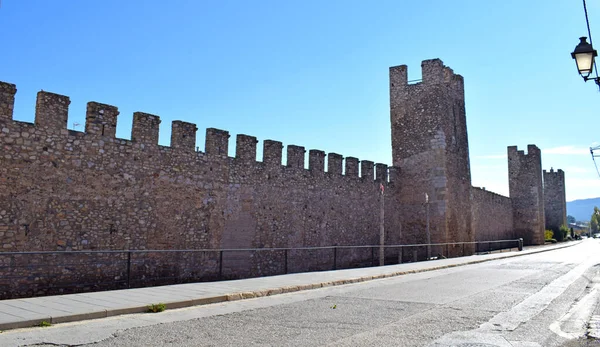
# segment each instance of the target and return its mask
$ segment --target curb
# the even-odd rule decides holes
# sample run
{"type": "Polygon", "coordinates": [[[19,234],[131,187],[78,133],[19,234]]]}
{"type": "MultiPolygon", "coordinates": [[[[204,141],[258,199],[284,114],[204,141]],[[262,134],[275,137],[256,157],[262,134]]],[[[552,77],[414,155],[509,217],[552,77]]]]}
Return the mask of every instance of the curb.
{"type": "MultiPolygon", "coordinates": [[[[481,263],[496,260],[510,258],[551,251],[574,246],[582,241],[550,248],[535,250],[526,253],[518,252],[514,254],[508,253],[504,256],[488,259],[480,259],[462,263],[428,267],[427,268],[393,272],[381,274],[342,279],[318,283],[287,286],[253,291],[240,292],[201,298],[164,302],[168,309],[174,309],[218,303],[230,301],[235,301],[302,291],[334,286],[350,284],[411,274],[438,270],[481,263]]],[[[143,313],[148,311],[148,305],[101,310],[87,313],[69,314],[43,318],[39,319],[32,319],[0,324],[0,330],[8,330],[12,329],[36,327],[43,321],[55,324],[110,317],[127,314],[143,313]]]]}

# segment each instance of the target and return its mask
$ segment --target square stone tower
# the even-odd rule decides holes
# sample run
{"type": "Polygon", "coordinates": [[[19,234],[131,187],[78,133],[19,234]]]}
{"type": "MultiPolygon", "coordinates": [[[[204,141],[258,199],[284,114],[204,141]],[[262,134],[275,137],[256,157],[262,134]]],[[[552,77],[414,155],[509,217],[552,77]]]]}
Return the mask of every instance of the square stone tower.
{"type": "Polygon", "coordinates": [[[542,181],[541,156],[541,151],[536,145],[528,145],[527,154],[522,150],[518,150],[516,145],[507,147],[508,155],[509,193],[512,201],[514,230],[515,230],[517,237],[522,237],[526,245],[537,245],[544,244],[545,219],[544,206],[544,194],[542,181]]]}
{"type": "Polygon", "coordinates": [[[556,231],[559,230],[561,226],[567,225],[566,200],[565,178],[563,170],[559,169],[555,172],[552,167],[549,172],[543,169],[544,200],[545,222],[545,229],[556,231]]]}
{"type": "MultiPolygon", "coordinates": [[[[390,68],[390,98],[393,165],[399,168],[398,178],[401,186],[399,196],[402,207],[402,238],[404,243],[426,243],[427,208],[428,209],[431,241],[435,243],[444,242],[475,241],[471,225],[471,182],[463,78],[444,65],[440,59],[422,61],[422,82],[409,84],[407,76],[407,66],[403,65],[390,68]],[[426,204],[426,193],[429,199],[426,204]]],[[[455,255],[462,253],[462,248],[454,250],[455,255]]]]}

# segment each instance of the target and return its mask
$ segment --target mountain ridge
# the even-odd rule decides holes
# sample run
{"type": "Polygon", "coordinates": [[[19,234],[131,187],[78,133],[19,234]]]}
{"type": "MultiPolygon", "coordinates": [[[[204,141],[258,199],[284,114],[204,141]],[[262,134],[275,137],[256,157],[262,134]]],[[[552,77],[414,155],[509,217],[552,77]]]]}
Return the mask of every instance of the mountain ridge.
{"type": "Polygon", "coordinates": [[[595,198],[579,199],[567,202],[567,215],[571,215],[578,221],[589,221],[592,214],[595,206],[600,207],[600,197],[595,198]]]}

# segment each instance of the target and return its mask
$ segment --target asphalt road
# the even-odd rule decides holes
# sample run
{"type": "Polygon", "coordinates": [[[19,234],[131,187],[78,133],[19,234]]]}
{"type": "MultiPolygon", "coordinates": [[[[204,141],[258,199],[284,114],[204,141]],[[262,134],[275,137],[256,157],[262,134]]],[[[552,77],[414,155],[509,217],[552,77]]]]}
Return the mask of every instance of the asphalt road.
{"type": "Polygon", "coordinates": [[[584,338],[591,316],[599,314],[598,305],[600,291],[595,287],[600,281],[600,240],[589,239],[575,246],[553,251],[478,264],[354,284],[233,302],[167,311],[157,314],[141,314],[59,325],[48,328],[26,329],[0,334],[0,344],[27,345],[28,338],[45,334],[46,346],[68,346],[60,343],[68,336],[69,344],[99,347],[118,346],[411,346],[509,347],[600,346],[600,342],[584,338]]]}

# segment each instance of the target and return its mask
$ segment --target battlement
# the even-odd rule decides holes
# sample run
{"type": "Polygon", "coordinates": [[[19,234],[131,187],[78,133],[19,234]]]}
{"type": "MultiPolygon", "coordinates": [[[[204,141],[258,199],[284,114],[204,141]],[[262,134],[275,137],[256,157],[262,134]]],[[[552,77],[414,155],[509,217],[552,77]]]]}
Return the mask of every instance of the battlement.
{"type": "Polygon", "coordinates": [[[103,136],[112,137],[114,138],[116,134],[117,118],[119,114],[118,108],[114,106],[93,102],[88,102],[87,106],[86,117],[85,132],[89,134],[103,136]]]}
{"type": "Polygon", "coordinates": [[[133,116],[132,135],[131,141],[146,145],[158,145],[159,135],[159,126],[161,122],[160,117],[155,115],[150,114],[141,112],[134,112],[133,116]]]}
{"type": "Polygon", "coordinates": [[[8,121],[12,120],[13,115],[14,101],[15,95],[17,91],[16,85],[0,81],[0,121],[8,121]]]}
{"type": "Polygon", "coordinates": [[[68,113],[70,102],[70,100],[68,96],[42,91],[37,94],[35,113],[35,123],[36,127],[42,128],[50,132],[59,132],[67,129],[68,113]]]}
{"type": "Polygon", "coordinates": [[[555,172],[553,168],[552,167],[549,171],[545,170],[543,170],[544,180],[546,180],[546,177],[555,177],[562,178],[564,181],[564,171],[561,169],[557,169],[555,172]]]}
{"type": "MultiPolygon", "coordinates": [[[[196,133],[198,129],[195,124],[178,120],[172,122],[170,147],[158,146],[160,122],[160,116],[141,112],[134,112],[131,134],[131,141],[116,138],[117,119],[119,114],[118,107],[97,102],[87,102],[85,132],[66,132],[70,100],[68,96],[48,92],[40,91],[37,96],[35,120],[34,128],[40,131],[62,136],[90,136],[90,141],[99,141],[93,138],[102,137],[104,142],[110,139],[121,146],[126,143],[143,145],[135,148],[145,151],[161,149],[185,153],[199,152],[200,147],[196,145],[196,133]]],[[[263,146],[262,168],[269,169],[289,168],[302,173],[305,169],[305,148],[301,146],[287,145],[287,164],[282,166],[282,156],[283,144],[279,141],[265,140],[263,146]]],[[[336,153],[326,154],[323,150],[311,149],[308,156],[308,171],[315,175],[326,174],[333,176],[343,176],[343,156],[336,153]],[[325,161],[327,157],[327,171],[325,171],[325,161]]],[[[358,158],[349,157],[345,159],[346,171],[344,176],[359,178],[359,161],[361,177],[366,182],[376,180],[386,182],[391,180],[388,176],[388,166],[384,164],[376,164],[367,160],[360,162],[358,158]]],[[[206,129],[205,154],[217,158],[228,158],[228,151],[230,135],[228,131],[212,128],[206,129]]],[[[12,120],[16,89],[16,85],[0,81],[0,120],[5,120],[14,126],[23,128],[27,123],[12,120]]],[[[236,151],[234,161],[246,165],[257,163],[257,137],[238,133],[236,137],[236,151]]]]}
{"type": "Polygon", "coordinates": [[[179,149],[186,151],[195,151],[196,135],[197,128],[195,124],[181,121],[173,121],[172,124],[171,143],[171,147],[179,149]]]}
{"type": "Polygon", "coordinates": [[[444,65],[441,59],[432,59],[428,60],[423,60],[421,64],[421,71],[422,77],[420,82],[409,84],[408,77],[408,69],[407,65],[394,66],[389,68],[390,84],[390,90],[391,92],[403,90],[416,86],[422,86],[439,85],[444,84],[461,91],[464,91],[464,80],[462,76],[454,73],[452,69],[444,65]]]}
{"type": "Polygon", "coordinates": [[[507,148],[507,152],[509,160],[513,159],[520,160],[522,159],[520,158],[530,158],[532,157],[541,158],[541,151],[536,145],[530,144],[527,147],[527,154],[525,154],[524,150],[518,150],[518,146],[508,146],[507,148]]]}

